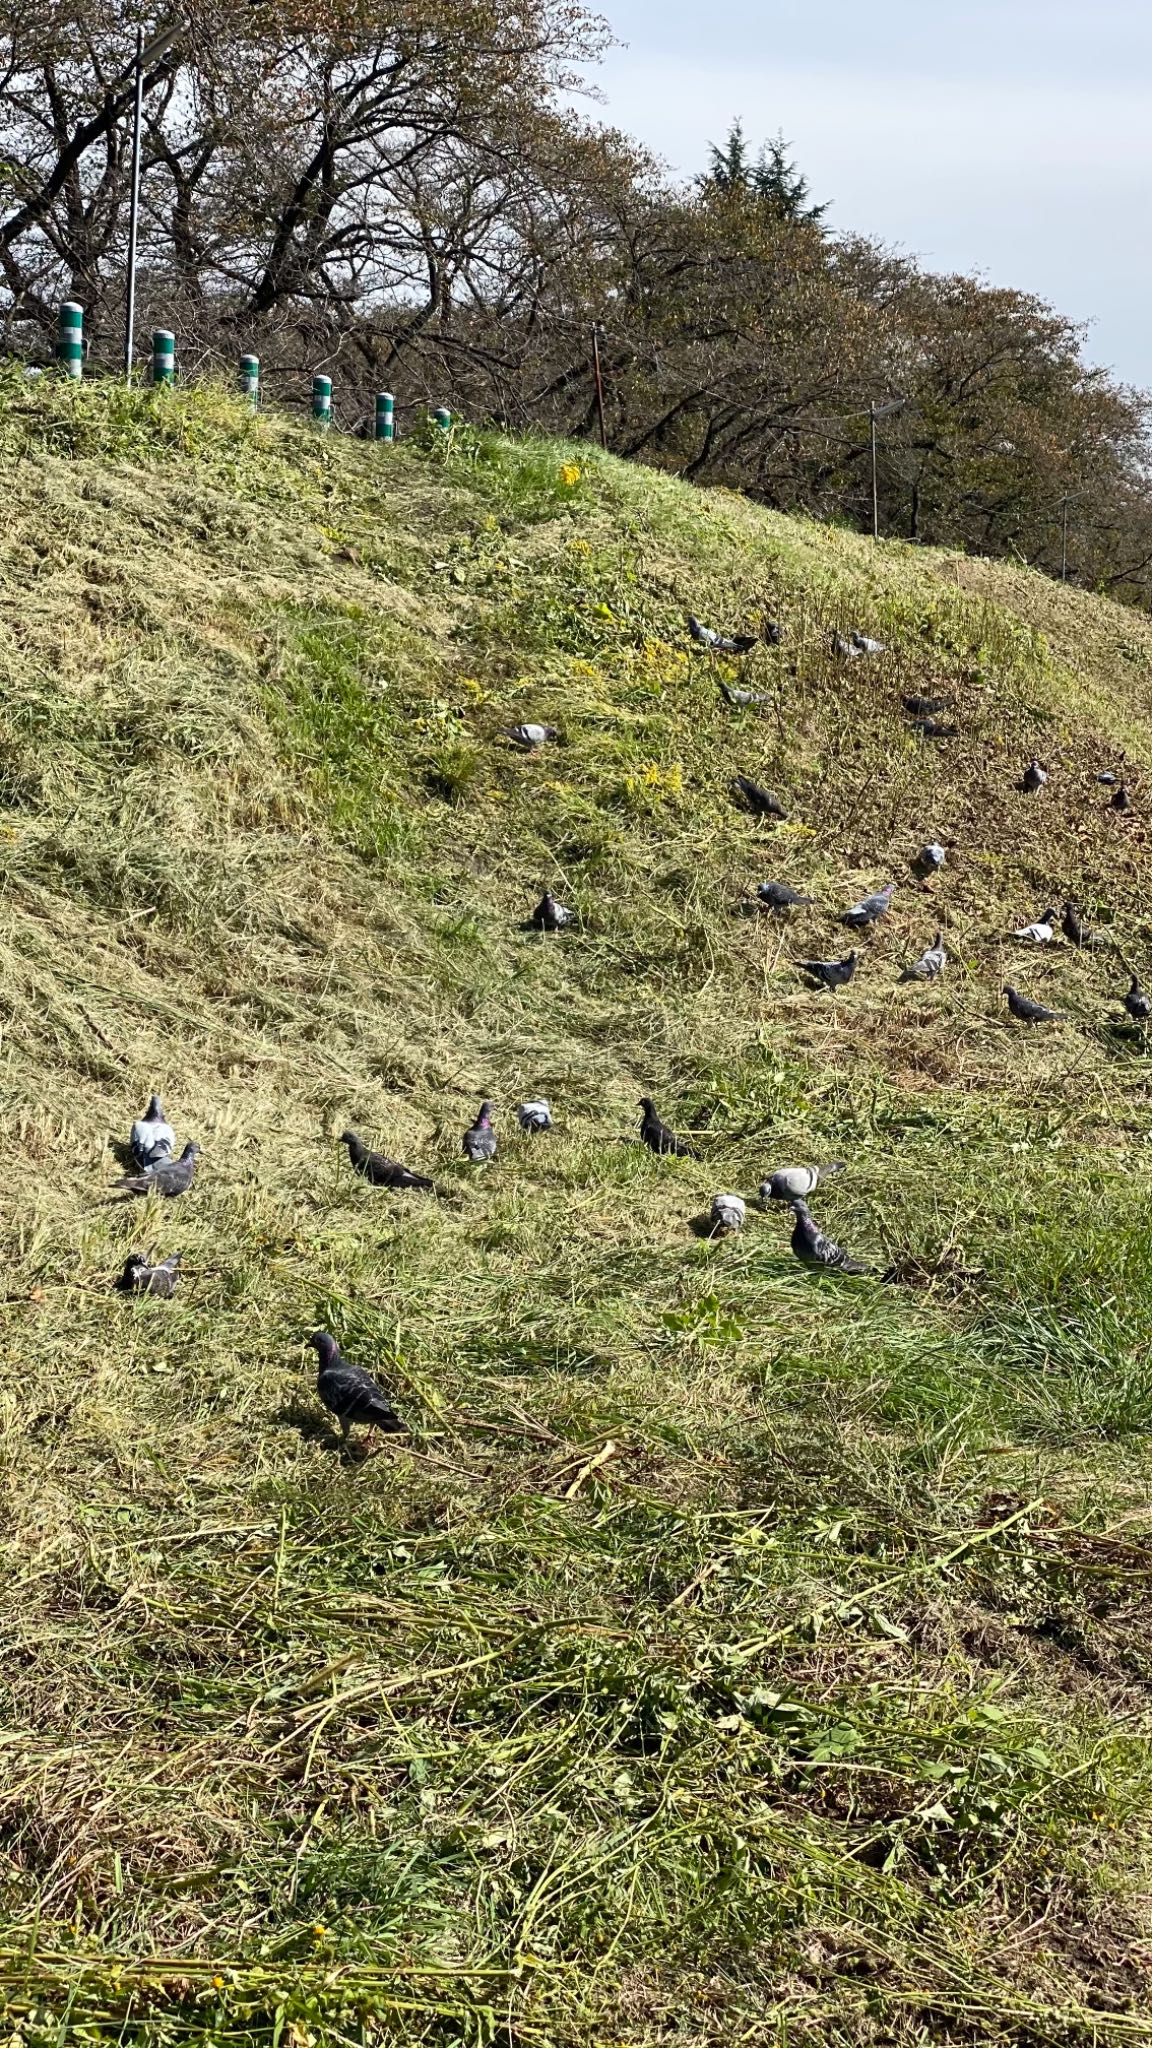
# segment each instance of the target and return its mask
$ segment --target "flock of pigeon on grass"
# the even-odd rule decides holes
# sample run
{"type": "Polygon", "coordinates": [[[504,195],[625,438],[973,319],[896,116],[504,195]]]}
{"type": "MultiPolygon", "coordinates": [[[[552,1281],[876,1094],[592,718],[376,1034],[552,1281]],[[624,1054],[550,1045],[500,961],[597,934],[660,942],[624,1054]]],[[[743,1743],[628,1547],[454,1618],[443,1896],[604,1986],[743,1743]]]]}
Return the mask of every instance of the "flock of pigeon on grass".
{"type": "MultiPolygon", "coordinates": [[[[791,1251],[805,1267],[888,1280],[899,1277],[858,1262],[821,1230],[807,1203],[823,1180],[843,1170],[843,1162],[779,1168],[759,1185],[761,1206],[786,1205],[792,1213],[791,1251]]],[[[134,1167],[114,1184],[127,1197],[155,1195],[172,1200],[194,1185],[199,1147],[190,1142],[177,1154],[175,1132],[165,1116],[160,1096],[152,1095],[146,1112],[132,1124],[129,1143],[134,1167]]],[[[344,1359],[332,1334],[318,1330],[307,1339],[318,1354],[317,1393],[340,1425],[342,1447],[354,1423],[392,1433],[406,1429],[386,1393],[366,1370],[344,1359]]],[[[341,1136],[352,1170],[372,1186],[398,1192],[441,1193],[432,1178],[370,1148],[356,1132],[347,1129],[341,1136]]],[[[171,1299],[177,1286],[181,1257],[178,1252],[154,1264],[137,1252],[128,1257],[117,1285],[125,1292],[171,1299]]],[[[1077,948],[1096,944],[1072,902],[1060,914],[1054,906],[1011,935],[1022,946],[1048,945],[1058,930],[1077,948]]],[[[690,616],[687,627],[694,644],[710,655],[743,658],[760,642],[780,646],[784,628],[770,621],[759,635],[721,633],[690,616]]],[[[641,1098],[640,1139],[657,1156],[696,1157],[694,1149],[663,1122],[651,1097],[641,1098]]],[[[465,1160],[482,1167],[497,1158],[498,1142],[493,1102],[485,1100],[461,1139],[465,1160]]],[[[797,960],[794,964],[815,989],[834,991],[852,981],[862,954],[854,946],[843,958],[797,960]]],[[[940,719],[950,706],[945,698],[909,694],[901,701],[914,731],[924,738],[952,738],[958,729],[940,719]]],[[[757,819],[785,821],[789,813],[777,796],[746,776],[736,775],[730,785],[732,796],[757,819]]],[[[889,913],[897,885],[891,881],[843,911],[840,921],[854,933],[865,933],[889,913]]],[[[736,1194],[720,1193],[713,1198],[705,1229],[714,1238],[737,1235],[746,1222],[746,1202],[736,1194]]],[[[781,881],[761,882],[752,908],[784,916],[817,900],[781,881]]],[[[901,983],[934,981],[944,972],[948,957],[938,928],[929,946],[898,976],[901,983]]],[[[546,889],[527,922],[539,932],[559,932],[575,923],[574,913],[546,889]]],[[[1059,1014],[1007,984],[1003,990],[1011,1016],[1028,1027],[1060,1021],[1059,1014]]],[[[832,635],[832,651],[844,661],[883,655],[886,644],[854,632],[832,635]]],[[[552,1129],[551,1104],[542,1098],[519,1103],[516,1114],[521,1131],[530,1138],[552,1129]]],[[[521,750],[534,753],[558,736],[555,727],[528,721],[509,729],[507,736],[521,750]]],[[[918,879],[929,880],[945,866],[946,848],[932,841],[921,848],[910,865],[918,879]]],[[[1141,1026],[1152,1018],[1152,1000],[1133,975],[1122,1007],[1141,1026]]],[[[1049,779],[1044,766],[1033,758],[1016,785],[1025,794],[1038,795],[1049,779]]],[[[722,696],[735,707],[765,702],[763,695],[719,681],[722,696]]],[[[1130,809],[1129,791],[1109,772],[1098,779],[1115,787],[1112,808],[1130,809]]]]}

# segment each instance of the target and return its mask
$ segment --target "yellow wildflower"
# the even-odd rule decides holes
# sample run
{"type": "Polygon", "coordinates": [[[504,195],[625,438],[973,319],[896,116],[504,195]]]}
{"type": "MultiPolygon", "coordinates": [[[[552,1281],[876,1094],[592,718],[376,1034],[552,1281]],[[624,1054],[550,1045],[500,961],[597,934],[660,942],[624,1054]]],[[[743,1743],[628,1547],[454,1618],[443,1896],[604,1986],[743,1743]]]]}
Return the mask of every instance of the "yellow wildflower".
{"type": "Polygon", "coordinates": [[[562,465],[559,473],[561,481],[566,488],[572,488],[580,481],[582,473],[580,468],[576,463],[568,462],[562,465]]]}

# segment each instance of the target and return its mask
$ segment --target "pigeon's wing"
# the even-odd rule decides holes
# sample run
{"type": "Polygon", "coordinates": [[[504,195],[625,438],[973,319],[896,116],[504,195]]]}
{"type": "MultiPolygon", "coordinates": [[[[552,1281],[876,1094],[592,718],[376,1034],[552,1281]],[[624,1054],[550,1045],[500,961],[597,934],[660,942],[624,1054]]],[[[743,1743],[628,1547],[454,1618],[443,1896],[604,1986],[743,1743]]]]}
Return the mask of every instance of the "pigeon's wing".
{"type": "Polygon", "coordinates": [[[367,1371],[342,1359],[337,1363],[326,1368],[319,1378],[321,1397],[332,1413],[345,1420],[395,1430],[403,1428],[389,1398],[367,1371]]]}

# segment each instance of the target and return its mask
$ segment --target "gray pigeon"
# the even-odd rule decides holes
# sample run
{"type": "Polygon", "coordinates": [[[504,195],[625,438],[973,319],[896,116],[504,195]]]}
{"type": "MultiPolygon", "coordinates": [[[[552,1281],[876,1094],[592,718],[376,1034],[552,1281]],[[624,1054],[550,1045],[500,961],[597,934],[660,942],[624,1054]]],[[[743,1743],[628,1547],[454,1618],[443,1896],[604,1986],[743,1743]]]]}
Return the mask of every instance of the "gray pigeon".
{"type": "Polygon", "coordinates": [[[913,981],[922,982],[934,980],[941,975],[947,963],[947,955],[942,943],[942,932],[938,929],[930,946],[916,961],[903,970],[899,978],[900,983],[913,981]]]}
{"type": "Polygon", "coordinates": [[[1057,920],[1057,911],[1053,906],[1041,913],[1040,917],[1023,927],[1013,931],[1012,936],[1015,940],[1026,944],[1045,945],[1051,943],[1054,936],[1057,920]]]}
{"type": "Polygon", "coordinates": [[[762,628],[762,637],[766,645],[777,647],[783,643],[785,629],[781,623],[774,621],[765,621],[762,628]]]}
{"type": "Polygon", "coordinates": [[[854,644],[855,636],[847,638],[835,632],[831,636],[831,644],[832,650],[839,658],[847,660],[857,658],[862,655],[864,650],[854,644]]]}
{"type": "Polygon", "coordinates": [[[557,737],[557,729],[550,725],[531,722],[517,725],[507,729],[507,737],[515,744],[526,751],[535,751],[557,737]]]}
{"type": "Polygon", "coordinates": [[[742,708],[765,704],[770,701],[768,695],[743,688],[736,688],[719,679],[718,686],[720,692],[728,704],[736,708],[742,708]]]}
{"type": "Polygon", "coordinates": [[[488,1100],[481,1103],[476,1119],[463,1135],[462,1148],[465,1155],[473,1164],[486,1163],[494,1158],[497,1148],[497,1136],[491,1120],[494,1105],[488,1100]]]}
{"type": "Polygon", "coordinates": [[[1070,944],[1077,948],[1089,947],[1093,942],[1092,937],[1084,925],[1076,905],[1068,901],[1065,905],[1061,925],[1061,931],[1070,944]]]}
{"type": "Polygon", "coordinates": [[[869,637],[858,631],[853,631],[850,636],[851,643],[857,655],[872,656],[881,654],[887,650],[887,644],[869,637]]]}
{"type": "Polygon", "coordinates": [[[138,1167],[146,1169],[171,1157],[175,1147],[175,1134],[173,1128],[165,1119],[160,1095],[152,1094],[145,1114],[133,1122],[130,1134],[130,1144],[132,1155],[138,1167]]]}
{"type": "Polygon", "coordinates": [[[753,815],[760,818],[769,817],[783,821],[787,820],[789,813],[776,795],[745,776],[738,774],[732,778],[729,786],[732,794],[753,815]]]}
{"type": "Polygon", "coordinates": [[[1044,787],[1048,779],[1048,773],[1034,756],[1024,771],[1018,786],[1024,793],[1037,793],[1044,787]]]}
{"type": "Polygon", "coordinates": [[[1117,774],[1113,771],[1104,771],[1096,775],[1096,780],[1098,784],[1106,786],[1115,786],[1117,782],[1117,774]]]}
{"type": "Polygon", "coordinates": [[[642,1111],[640,1134],[643,1142],[653,1152],[662,1156],[696,1157],[693,1149],[673,1132],[661,1119],[651,1098],[641,1098],[639,1105],[642,1111]]]}
{"type": "Polygon", "coordinates": [[[112,1184],[132,1195],[147,1195],[153,1193],[169,1198],[181,1195],[192,1186],[199,1149],[196,1143],[188,1143],[178,1159],[162,1158],[156,1165],[136,1174],[126,1174],[112,1184]]]}
{"type": "Polygon", "coordinates": [[[844,1162],[836,1161],[824,1166],[801,1166],[778,1169],[760,1184],[759,1194],[761,1202],[766,1205],[770,1202],[789,1203],[806,1199],[822,1181],[845,1170],[844,1162]]]}
{"type": "Polygon", "coordinates": [[[1152,1014],[1152,997],[1143,991],[1137,976],[1133,974],[1129,990],[1123,998],[1123,1005],[1129,1016],[1138,1022],[1146,1022],[1152,1014]]]}
{"type": "Polygon", "coordinates": [[[434,1191],[433,1181],[376,1151],[370,1150],[356,1133],[346,1129],[338,1141],[347,1147],[350,1163],[355,1171],[373,1185],[397,1190],[412,1189],[434,1191]]]}
{"type": "Polygon", "coordinates": [[[324,1405],[340,1423],[342,1440],[347,1440],[351,1426],[358,1423],[390,1433],[402,1433],[407,1427],[397,1415],[388,1396],[367,1371],[344,1360],[333,1337],[328,1332],[315,1332],[306,1340],[318,1353],[317,1393],[324,1405]]]}
{"type": "Polygon", "coordinates": [[[950,709],[950,701],[947,697],[910,694],[902,697],[903,708],[911,717],[929,717],[937,715],[950,709]]]}
{"type": "Polygon", "coordinates": [[[808,960],[794,962],[797,968],[810,976],[823,987],[833,990],[845,985],[851,980],[855,972],[859,957],[858,951],[854,948],[844,959],[837,961],[826,961],[808,960]]]}
{"type": "Polygon", "coordinates": [[[932,842],[921,847],[910,865],[916,875],[922,879],[926,879],[939,872],[946,862],[946,848],[938,842],[932,842]]]}
{"type": "Polygon", "coordinates": [[[757,636],[744,634],[726,635],[701,623],[696,617],[689,615],[687,622],[690,635],[695,643],[711,653],[742,656],[750,652],[757,645],[757,636]]]}
{"type": "Polygon", "coordinates": [[[890,910],[895,884],[890,882],[877,892],[864,898],[843,914],[841,921],[852,928],[859,929],[867,928],[885,915],[890,910]]]}
{"type": "Polygon", "coordinates": [[[795,1220],[791,1238],[791,1247],[796,1257],[804,1264],[852,1275],[864,1275],[870,1273],[871,1268],[854,1260],[819,1228],[802,1198],[795,1198],[792,1204],[795,1220]]]}
{"type": "Polygon", "coordinates": [[[817,899],[797,891],[789,885],[776,881],[767,881],[757,886],[757,897],[760,903],[772,911],[787,911],[793,908],[812,905],[817,899]]]}
{"type": "Polygon", "coordinates": [[[182,1254],[176,1253],[151,1266],[143,1254],[134,1253],[127,1258],[117,1286],[123,1292],[146,1294],[167,1299],[174,1295],[182,1254]]]}
{"type": "Polygon", "coordinates": [[[516,1113],[520,1127],[526,1134],[534,1134],[549,1130],[552,1126],[552,1118],[548,1099],[541,1098],[519,1104],[516,1113]]]}
{"type": "Polygon", "coordinates": [[[547,932],[554,932],[564,929],[574,922],[574,914],[571,909],[559,902],[549,890],[545,891],[532,913],[530,922],[534,929],[547,932]]]}
{"type": "Polygon", "coordinates": [[[741,1197],[731,1194],[717,1194],[712,1200],[710,1212],[711,1235],[715,1237],[738,1234],[743,1227],[746,1217],[746,1205],[741,1197]]]}
{"type": "Polygon", "coordinates": [[[1012,985],[1005,985],[1003,991],[1007,999],[1009,1010],[1014,1018],[1029,1025],[1062,1020],[1058,1014],[1045,1006],[1021,994],[1012,985]]]}

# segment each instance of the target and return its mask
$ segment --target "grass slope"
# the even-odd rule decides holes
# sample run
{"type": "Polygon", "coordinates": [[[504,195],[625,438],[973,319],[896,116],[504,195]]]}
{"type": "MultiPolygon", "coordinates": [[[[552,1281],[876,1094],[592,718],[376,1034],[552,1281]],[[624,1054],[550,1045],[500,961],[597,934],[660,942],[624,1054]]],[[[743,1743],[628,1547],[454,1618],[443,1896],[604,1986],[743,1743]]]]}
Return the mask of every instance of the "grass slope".
{"type": "Polygon", "coordinates": [[[0,389],[6,527],[0,588],[4,1259],[0,1979],[13,2041],[597,2043],[1116,2043],[1147,2039],[1152,1255],[1146,1050],[1115,1002],[1152,941],[1143,893],[1152,780],[1152,632],[1141,618],[1010,569],[859,541],[579,451],[473,437],[384,452],[249,418],[226,397],[27,387],[14,375],[0,389]],[[814,1278],[789,1258],[786,1218],[753,1212],[741,1239],[711,1244],[691,1228],[718,1188],[751,1192],[772,1164],[844,1157],[817,1213],[855,1252],[905,1269],[906,1286],[814,1278]],[[413,1433],[366,1462],[334,1455],[302,1337],[321,1321],[388,1384],[413,1433]],[[204,1152],[196,1191],[162,1212],[109,1199],[120,1140],[152,1086],[204,1152]],[[732,712],[683,640],[686,607],[724,624],[776,614],[789,635],[749,667],[768,705],[732,712]],[[832,1001],[800,989],[789,958],[844,947],[833,913],[891,875],[900,888],[851,988],[832,1001]],[[347,1124],[436,1175],[442,1197],[393,1198],[351,1178],[333,1139],[347,1124]],[[1019,960],[1003,934],[1070,894],[1110,944],[1019,960]],[[185,1254],[175,1301],[128,1301],[109,1286],[130,1248],[185,1254]],[[821,904],[785,930],[738,907],[767,874],[809,885],[821,904]],[[907,733],[901,691],[954,692],[963,736],[937,747],[907,733]],[[699,1160],[656,1160],[634,1142],[640,1093],[696,1139],[699,1160]],[[725,797],[738,769],[788,794],[795,822],[766,832],[725,797]],[[496,1100],[503,1151],[491,1170],[466,1170],[458,1140],[482,1093],[496,1100]],[[1010,1026],[997,991],[1007,973],[1068,1018],[1037,1034],[1010,1026]],[[551,940],[522,929],[544,883],[578,909],[579,930],[551,940]],[[834,665],[826,632],[858,624],[892,643],[883,661],[834,665]],[[895,985],[941,923],[953,964],[939,988],[895,985]],[[499,736],[526,715],[559,725],[557,745],[522,759],[499,736]],[[553,1098],[556,1131],[524,1141],[511,1108],[536,1091],[553,1098]],[[907,860],[928,837],[951,846],[939,880],[915,884],[907,860]],[[1094,778],[1107,765],[1125,775],[1135,809],[1117,816],[1094,778]],[[1012,788],[1033,750],[1053,769],[1041,798],[1012,788]]]}

